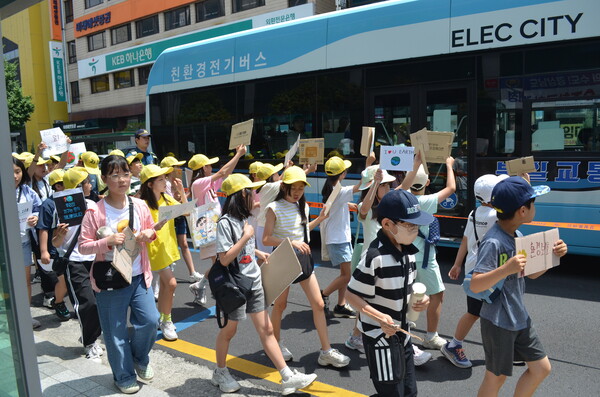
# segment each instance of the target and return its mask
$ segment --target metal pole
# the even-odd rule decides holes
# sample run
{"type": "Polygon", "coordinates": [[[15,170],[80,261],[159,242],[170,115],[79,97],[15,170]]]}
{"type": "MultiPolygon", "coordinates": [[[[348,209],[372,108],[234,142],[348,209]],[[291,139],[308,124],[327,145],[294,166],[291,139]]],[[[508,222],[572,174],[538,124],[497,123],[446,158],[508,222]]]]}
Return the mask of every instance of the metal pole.
{"type": "MultiPolygon", "coordinates": [[[[0,246],[4,249],[0,258],[0,267],[2,274],[2,278],[6,278],[4,285],[8,287],[6,300],[6,304],[14,310],[7,310],[7,315],[9,319],[14,367],[20,396],[41,397],[41,389],[34,338],[33,338],[31,314],[29,304],[29,299],[25,286],[24,261],[18,229],[19,221],[17,215],[17,210],[12,159],[5,79],[4,64],[3,59],[0,63],[0,240],[0,246]]],[[[0,38],[1,36],[1,22],[0,24],[0,38]]]]}

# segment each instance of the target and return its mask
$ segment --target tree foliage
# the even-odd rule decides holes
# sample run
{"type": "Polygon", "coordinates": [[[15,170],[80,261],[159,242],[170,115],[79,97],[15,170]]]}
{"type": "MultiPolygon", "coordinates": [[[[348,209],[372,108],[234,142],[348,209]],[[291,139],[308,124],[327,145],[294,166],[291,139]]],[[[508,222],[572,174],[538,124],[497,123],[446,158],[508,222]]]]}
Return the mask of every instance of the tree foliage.
{"type": "Polygon", "coordinates": [[[6,85],[8,111],[9,117],[10,131],[15,132],[21,130],[24,126],[26,122],[30,120],[30,117],[33,112],[35,107],[30,96],[24,96],[23,94],[21,85],[17,75],[17,70],[18,64],[15,62],[10,62],[4,61],[6,85]]]}

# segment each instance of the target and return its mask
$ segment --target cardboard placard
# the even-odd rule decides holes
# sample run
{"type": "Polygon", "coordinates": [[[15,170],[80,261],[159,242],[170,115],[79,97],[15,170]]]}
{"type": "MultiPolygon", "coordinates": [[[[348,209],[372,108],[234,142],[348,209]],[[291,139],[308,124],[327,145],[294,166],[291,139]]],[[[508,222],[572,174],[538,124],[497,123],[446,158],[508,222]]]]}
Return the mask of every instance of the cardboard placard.
{"type": "Polygon", "coordinates": [[[389,146],[380,146],[380,168],[385,170],[404,171],[412,171],[415,151],[415,147],[389,146]]]}
{"type": "Polygon", "coordinates": [[[527,260],[524,271],[520,276],[526,276],[558,266],[560,263],[560,258],[553,253],[553,249],[554,243],[560,239],[558,229],[554,228],[546,231],[533,234],[526,236],[515,238],[515,243],[517,254],[521,254],[525,256],[527,260]]]}
{"type": "Polygon", "coordinates": [[[373,150],[374,146],[375,134],[375,127],[370,127],[362,126],[362,133],[360,149],[360,154],[366,157],[368,157],[373,150]]]}
{"type": "Polygon", "coordinates": [[[324,205],[325,209],[324,215],[326,216],[329,212],[333,203],[339,194],[342,188],[342,183],[338,182],[333,189],[333,190],[329,197],[324,205]]]}
{"type": "Polygon", "coordinates": [[[85,153],[87,150],[84,142],[81,142],[77,143],[72,143],[69,147],[68,151],[69,151],[67,158],[67,167],[71,167],[76,165],[77,164],[82,153],[85,153]]]}
{"type": "Polygon", "coordinates": [[[235,149],[237,146],[242,145],[249,146],[251,142],[251,139],[254,119],[249,120],[232,125],[229,146],[229,150],[235,149]]]}
{"type": "Polygon", "coordinates": [[[426,151],[428,150],[429,144],[428,137],[426,129],[422,129],[414,133],[410,134],[410,138],[412,145],[415,149],[415,153],[420,153],[421,159],[422,164],[426,173],[428,173],[428,169],[426,155],[426,151]]]}
{"type": "Polygon", "coordinates": [[[182,204],[163,206],[159,206],[159,214],[158,218],[159,222],[165,220],[169,220],[184,215],[189,215],[193,211],[196,206],[196,200],[182,204]]]}
{"type": "Polygon", "coordinates": [[[299,135],[296,141],[290,148],[286,154],[284,160],[284,167],[286,167],[291,159],[295,156],[298,151],[300,142],[300,135],[299,135]]]}
{"type": "Polygon", "coordinates": [[[534,161],[534,156],[527,156],[529,157],[524,157],[508,161],[506,161],[506,168],[509,176],[515,176],[520,175],[525,173],[536,172],[534,161]]]}
{"type": "Polygon", "coordinates": [[[299,143],[299,164],[324,164],[324,138],[315,138],[313,139],[301,139],[299,143]]]}
{"type": "Polygon", "coordinates": [[[81,224],[86,208],[86,200],[80,187],[75,189],[70,189],[55,193],[52,197],[53,198],[60,223],[65,223],[71,226],[76,226],[81,224]]]}
{"type": "Polygon", "coordinates": [[[262,283],[265,294],[265,301],[269,307],[296,278],[302,274],[302,270],[290,240],[287,237],[270,255],[267,262],[260,267],[261,271],[262,283]]]}
{"type": "Polygon", "coordinates": [[[48,146],[43,152],[43,157],[47,158],[52,155],[62,154],[68,150],[69,146],[67,142],[67,137],[60,128],[56,127],[56,128],[49,129],[40,131],[41,140],[48,146]]]}
{"type": "Polygon", "coordinates": [[[185,183],[184,188],[190,189],[192,184],[193,171],[192,170],[188,168],[184,168],[185,183]]]}
{"type": "Polygon", "coordinates": [[[32,215],[32,210],[33,202],[29,201],[30,202],[17,203],[18,212],[18,216],[20,228],[20,231],[23,232],[28,228],[27,222],[27,218],[32,215]]]}
{"type": "Polygon", "coordinates": [[[452,144],[454,140],[454,133],[450,132],[427,131],[428,142],[427,159],[428,163],[445,164],[446,160],[451,154],[452,144]]]}
{"type": "Polygon", "coordinates": [[[141,249],[139,245],[135,240],[135,236],[130,228],[126,227],[123,232],[125,235],[125,240],[123,244],[113,248],[113,266],[131,285],[132,275],[132,267],[133,259],[139,255],[141,249]]]}

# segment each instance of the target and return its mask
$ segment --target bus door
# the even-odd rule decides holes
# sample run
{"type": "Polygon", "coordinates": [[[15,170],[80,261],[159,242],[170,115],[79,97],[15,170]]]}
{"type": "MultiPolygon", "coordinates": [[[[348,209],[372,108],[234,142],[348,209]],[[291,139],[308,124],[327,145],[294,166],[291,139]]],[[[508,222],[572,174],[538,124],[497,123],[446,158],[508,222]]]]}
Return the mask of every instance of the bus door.
{"type": "MultiPolygon", "coordinates": [[[[409,134],[424,128],[435,131],[449,131],[455,133],[452,151],[452,155],[455,159],[454,167],[456,178],[457,191],[438,205],[438,213],[443,237],[459,240],[462,236],[468,213],[473,207],[474,203],[473,195],[470,188],[474,182],[469,179],[469,175],[474,173],[467,159],[470,151],[468,134],[475,122],[474,93],[471,83],[458,83],[456,84],[422,84],[396,90],[375,91],[370,95],[371,109],[370,117],[376,128],[376,141],[383,145],[411,144],[409,134]]],[[[446,164],[428,164],[430,183],[425,194],[432,194],[441,190],[446,186],[446,164]]]]}

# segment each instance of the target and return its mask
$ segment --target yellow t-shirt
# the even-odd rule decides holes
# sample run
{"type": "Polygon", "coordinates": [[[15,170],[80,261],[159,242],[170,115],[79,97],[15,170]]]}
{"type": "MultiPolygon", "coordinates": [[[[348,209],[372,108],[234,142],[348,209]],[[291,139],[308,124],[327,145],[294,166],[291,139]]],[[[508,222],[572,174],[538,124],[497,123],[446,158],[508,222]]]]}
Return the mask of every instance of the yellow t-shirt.
{"type": "MultiPolygon", "coordinates": [[[[147,245],[148,249],[148,253],[152,271],[158,271],[170,265],[180,259],[174,223],[174,219],[170,219],[160,230],[156,231],[157,237],[154,241],[147,245]]],[[[158,202],[158,206],[171,205],[179,204],[175,199],[164,193],[165,200],[162,196],[158,202]]],[[[155,210],[150,207],[150,212],[155,223],[158,223],[158,209],[155,210]]]]}

